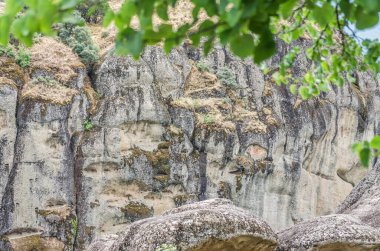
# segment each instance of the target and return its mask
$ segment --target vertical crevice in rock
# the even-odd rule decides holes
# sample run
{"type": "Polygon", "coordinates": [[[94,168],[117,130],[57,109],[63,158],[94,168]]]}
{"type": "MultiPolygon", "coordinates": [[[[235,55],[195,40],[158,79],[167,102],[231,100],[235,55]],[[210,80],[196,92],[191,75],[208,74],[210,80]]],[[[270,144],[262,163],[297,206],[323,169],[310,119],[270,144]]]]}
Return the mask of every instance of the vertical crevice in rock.
{"type": "Polygon", "coordinates": [[[75,155],[74,160],[74,177],[75,199],[75,203],[74,208],[77,221],[77,225],[78,227],[76,236],[74,236],[72,241],[74,250],[80,247],[79,238],[83,236],[84,238],[84,227],[85,223],[82,221],[86,220],[82,218],[83,214],[82,209],[83,211],[83,204],[82,206],[83,201],[80,195],[83,191],[82,190],[82,169],[84,164],[84,160],[83,153],[81,148],[82,138],[82,133],[77,137],[73,138],[71,142],[73,150],[75,155]]]}
{"type": "Polygon", "coordinates": [[[203,151],[201,151],[200,154],[199,162],[199,166],[200,172],[199,170],[200,179],[199,177],[200,182],[199,197],[198,195],[199,201],[205,200],[207,197],[206,198],[207,182],[207,154],[203,151]]]}
{"type": "MultiPolygon", "coordinates": [[[[19,92],[17,92],[17,98],[15,114],[16,126],[16,135],[14,145],[14,149],[13,164],[8,177],[8,181],[4,191],[0,206],[0,237],[4,234],[10,230],[11,219],[9,214],[14,211],[14,204],[13,200],[14,192],[14,180],[17,172],[18,164],[18,160],[19,154],[17,154],[19,149],[19,136],[20,138],[19,131],[19,92]]],[[[0,248],[2,242],[1,237],[0,239],[0,248]]]]}

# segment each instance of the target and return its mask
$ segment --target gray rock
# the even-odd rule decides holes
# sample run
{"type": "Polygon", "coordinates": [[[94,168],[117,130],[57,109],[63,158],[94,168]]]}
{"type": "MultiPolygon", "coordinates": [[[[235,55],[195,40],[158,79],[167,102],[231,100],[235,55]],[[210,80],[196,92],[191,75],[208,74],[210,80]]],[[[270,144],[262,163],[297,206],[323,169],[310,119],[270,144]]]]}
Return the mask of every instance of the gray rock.
{"type": "Polygon", "coordinates": [[[356,217],[366,224],[380,230],[380,166],[379,164],[374,167],[376,168],[371,169],[365,178],[358,184],[337,209],[337,213],[348,214],[352,215],[356,217]]]}
{"type": "Polygon", "coordinates": [[[154,251],[165,246],[175,247],[179,250],[223,250],[227,251],[242,250],[274,250],[277,245],[277,237],[270,227],[264,222],[258,219],[246,211],[234,206],[229,200],[221,199],[214,199],[183,206],[170,210],[160,216],[138,221],[126,227],[122,233],[111,246],[109,244],[114,238],[96,241],[90,246],[89,250],[100,250],[100,246],[104,250],[154,251]]]}
{"type": "MultiPolygon", "coordinates": [[[[358,73],[358,85],[346,85],[312,100],[304,101],[290,94],[288,87],[275,85],[270,74],[265,74],[249,60],[240,60],[223,47],[217,45],[207,58],[203,56],[201,50],[184,45],[165,55],[160,47],[147,47],[139,61],[126,57],[118,57],[110,53],[102,59],[90,80],[81,64],[69,64],[72,69],[66,67],[76,55],[72,55],[62,64],[58,58],[47,68],[67,69],[73,76],[66,85],[33,88],[24,81],[37,76],[54,76],[55,72],[47,72],[42,68],[27,76],[16,67],[10,77],[4,73],[5,66],[0,68],[0,76],[9,78],[16,87],[0,87],[0,235],[7,235],[15,231],[41,233],[43,237],[55,237],[70,247],[86,248],[94,238],[116,233],[126,228],[130,221],[162,213],[177,206],[205,199],[224,197],[231,199],[235,205],[243,208],[266,221],[277,231],[316,216],[332,213],[364,176],[366,171],[359,166],[357,157],[349,151],[353,142],[368,138],[379,132],[380,112],[379,81],[375,81],[366,73],[358,73]],[[122,212],[132,201],[148,211],[131,217],[122,212]],[[216,73],[226,70],[235,81],[228,83],[216,73]],[[196,66],[201,61],[209,65],[209,72],[202,72],[196,66]],[[76,238],[72,238],[74,225],[77,227],[76,238]],[[17,97],[17,88],[22,88],[21,97],[17,97]],[[84,130],[85,121],[92,126],[84,130]]],[[[355,216],[364,223],[377,228],[377,174],[370,174],[345,201],[339,212],[355,216]]],[[[267,62],[270,69],[274,70],[289,46],[280,42],[276,56],[267,62]]],[[[300,53],[294,66],[295,73],[300,74],[309,67],[304,53],[300,53]]],[[[297,44],[306,48],[309,42],[301,40],[297,44]]],[[[60,77],[67,77],[66,72],[59,72],[60,77]]]]}
{"type": "Polygon", "coordinates": [[[362,222],[354,216],[343,214],[334,214],[332,215],[317,217],[313,219],[305,221],[282,231],[278,234],[281,241],[281,247],[277,250],[362,250],[376,250],[380,249],[380,232],[376,229],[362,222]]]}

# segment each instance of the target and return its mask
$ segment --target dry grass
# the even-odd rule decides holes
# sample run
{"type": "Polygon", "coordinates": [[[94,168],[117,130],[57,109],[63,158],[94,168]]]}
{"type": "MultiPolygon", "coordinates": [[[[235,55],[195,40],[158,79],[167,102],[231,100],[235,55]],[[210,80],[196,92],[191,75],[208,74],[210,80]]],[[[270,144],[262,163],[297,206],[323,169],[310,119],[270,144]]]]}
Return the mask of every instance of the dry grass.
{"type": "Polygon", "coordinates": [[[77,76],[77,69],[85,67],[77,56],[73,53],[71,49],[65,45],[57,41],[52,38],[42,37],[40,41],[33,46],[30,51],[31,55],[31,59],[30,72],[33,73],[34,71],[41,70],[46,71],[53,75],[56,80],[62,83],[66,84],[70,81],[77,76]]]}
{"type": "Polygon", "coordinates": [[[90,103],[90,107],[87,111],[91,114],[95,114],[97,110],[98,103],[100,98],[98,93],[92,88],[91,83],[88,77],[86,76],[85,80],[84,91],[86,96],[90,103]]]}
{"type": "Polygon", "coordinates": [[[200,71],[197,67],[193,66],[191,71],[188,77],[187,78],[185,88],[185,95],[189,96],[196,95],[201,92],[201,93],[205,93],[211,96],[213,96],[214,93],[218,93],[218,90],[225,90],[224,86],[220,83],[216,75],[205,71],[200,71]]]}
{"type": "Polygon", "coordinates": [[[66,205],[59,205],[61,206],[56,206],[48,207],[44,209],[41,209],[37,211],[38,214],[43,216],[46,217],[50,215],[54,215],[59,217],[62,220],[68,219],[66,218],[69,217],[71,213],[71,208],[66,205]]]}
{"type": "MultiPolygon", "coordinates": [[[[250,107],[253,105],[246,100],[242,100],[237,91],[231,88],[221,85],[219,81],[215,75],[207,72],[202,72],[193,66],[185,85],[185,96],[171,102],[171,106],[183,108],[192,111],[196,119],[197,126],[214,130],[222,130],[228,132],[236,131],[236,124],[241,123],[244,131],[248,132],[263,133],[267,133],[267,125],[261,120],[255,107],[250,107]],[[202,98],[193,98],[195,93],[202,93],[202,98]],[[218,93],[220,95],[215,97],[214,93],[218,93]]],[[[274,117],[272,120],[271,110],[266,108],[263,112],[267,117],[266,123],[275,123],[274,117]]]]}
{"type": "MultiPolygon", "coordinates": [[[[153,25],[156,27],[163,23],[167,23],[172,25],[174,30],[178,29],[181,26],[185,24],[191,24],[193,21],[192,15],[192,11],[195,5],[188,0],[178,0],[176,6],[173,8],[169,6],[168,13],[169,21],[164,21],[155,14],[153,17],[153,25]]],[[[117,11],[122,7],[123,0],[112,0],[108,1],[110,7],[113,11],[117,11]]],[[[201,10],[198,16],[198,21],[196,25],[191,29],[193,30],[198,28],[200,23],[209,18],[204,10],[201,10]]],[[[131,21],[130,26],[134,29],[139,29],[139,20],[134,16],[131,21]]],[[[210,19],[215,21],[215,18],[210,19]]]]}
{"type": "Polygon", "coordinates": [[[235,102],[233,114],[234,121],[238,121],[243,123],[243,131],[247,132],[262,133],[266,133],[267,131],[267,125],[263,122],[260,119],[256,110],[248,109],[246,104],[239,99],[235,99],[235,102]]]}
{"type": "Polygon", "coordinates": [[[78,91],[58,84],[52,85],[47,85],[40,83],[30,84],[26,85],[22,91],[21,98],[23,100],[32,100],[60,105],[66,105],[71,103],[73,97],[79,93],[78,91]]]}
{"type": "Polygon", "coordinates": [[[114,45],[115,37],[116,33],[116,29],[114,25],[112,25],[108,28],[104,28],[102,25],[94,24],[87,24],[88,27],[92,36],[92,38],[95,43],[99,48],[100,49],[99,54],[101,57],[105,55],[114,45]]]}
{"type": "Polygon", "coordinates": [[[14,60],[7,57],[0,57],[0,77],[4,77],[14,81],[15,83],[22,84],[26,82],[27,77],[22,68],[17,65],[14,61],[14,60]]]}
{"type": "Polygon", "coordinates": [[[232,111],[232,105],[225,100],[221,98],[211,98],[213,97],[202,99],[193,99],[189,97],[182,97],[182,98],[175,100],[171,103],[174,107],[179,107],[191,110],[194,114],[196,119],[197,126],[204,128],[211,128],[215,130],[220,130],[227,131],[231,132],[237,130],[234,122],[230,120],[230,115],[232,111]]]}
{"type": "Polygon", "coordinates": [[[0,77],[0,86],[5,85],[10,86],[12,88],[17,89],[17,87],[16,83],[12,80],[8,78],[4,77],[0,77]]]}

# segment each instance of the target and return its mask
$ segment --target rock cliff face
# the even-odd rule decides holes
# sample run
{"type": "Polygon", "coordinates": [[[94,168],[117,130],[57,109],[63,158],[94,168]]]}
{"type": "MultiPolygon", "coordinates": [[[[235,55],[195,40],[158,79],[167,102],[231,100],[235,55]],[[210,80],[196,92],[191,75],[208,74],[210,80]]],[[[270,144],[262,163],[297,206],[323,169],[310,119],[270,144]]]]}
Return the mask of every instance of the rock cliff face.
{"type": "MultiPolygon", "coordinates": [[[[200,51],[186,44],[167,55],[158,47],[148,47],[139,61],[116,56],[110,51],[102,60],[91,75],[87,76],[86,69],[68,48],[51,39],[43,39],[32,50],[32,66],[26,73],[8,58],[0,58],[0,250],[8,250],[16,247],[20,250],[50,250],[45,247],[55,246],[59,249],[86,248],[95,237],[118,232],[134,221],[152,216],[187,203],[212,198],[226,198],[264,220],[275,230],[280,230],[306,219],[333,212],[366,173],[359,167],[355,155],[350,153],[350,144],[378,133],[379,85],[368,74],[357,73],[357,84],[334,90],[324,96],[305,102],[291,95],[286,87],[273,84],[270,73],[265,74],[249,60],[243,61],[230,54],[226,48],[218,47],[207,57],[203,57],[200,51]]],[[[268,64],[270,70],[275,70],[282,55],[290,48],[280,43],[278,54],[268,64]]],[[[300,54],[293,69],[297,74],[309,67],[305,56],[300,54]]],[[[349,201],[339,209],[343,212],[356,210],[349,201]]],[[[300,46],[307,47],[307,41],[300,41],[300,46]]]]}

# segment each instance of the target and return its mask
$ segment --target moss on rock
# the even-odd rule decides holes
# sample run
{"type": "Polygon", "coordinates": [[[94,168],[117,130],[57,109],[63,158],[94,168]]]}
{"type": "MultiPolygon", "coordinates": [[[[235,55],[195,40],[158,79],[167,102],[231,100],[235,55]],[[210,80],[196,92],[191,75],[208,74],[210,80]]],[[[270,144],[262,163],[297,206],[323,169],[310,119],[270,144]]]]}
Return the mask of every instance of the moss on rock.
{"type": "Polygon", "coordinates": [[[153,208],[151,208],[140,202],[132,201],[122,208],[121,209],[128,221],[133,222],[142,219],[147,218],[153,216],[154,211],[153,208]]]}

